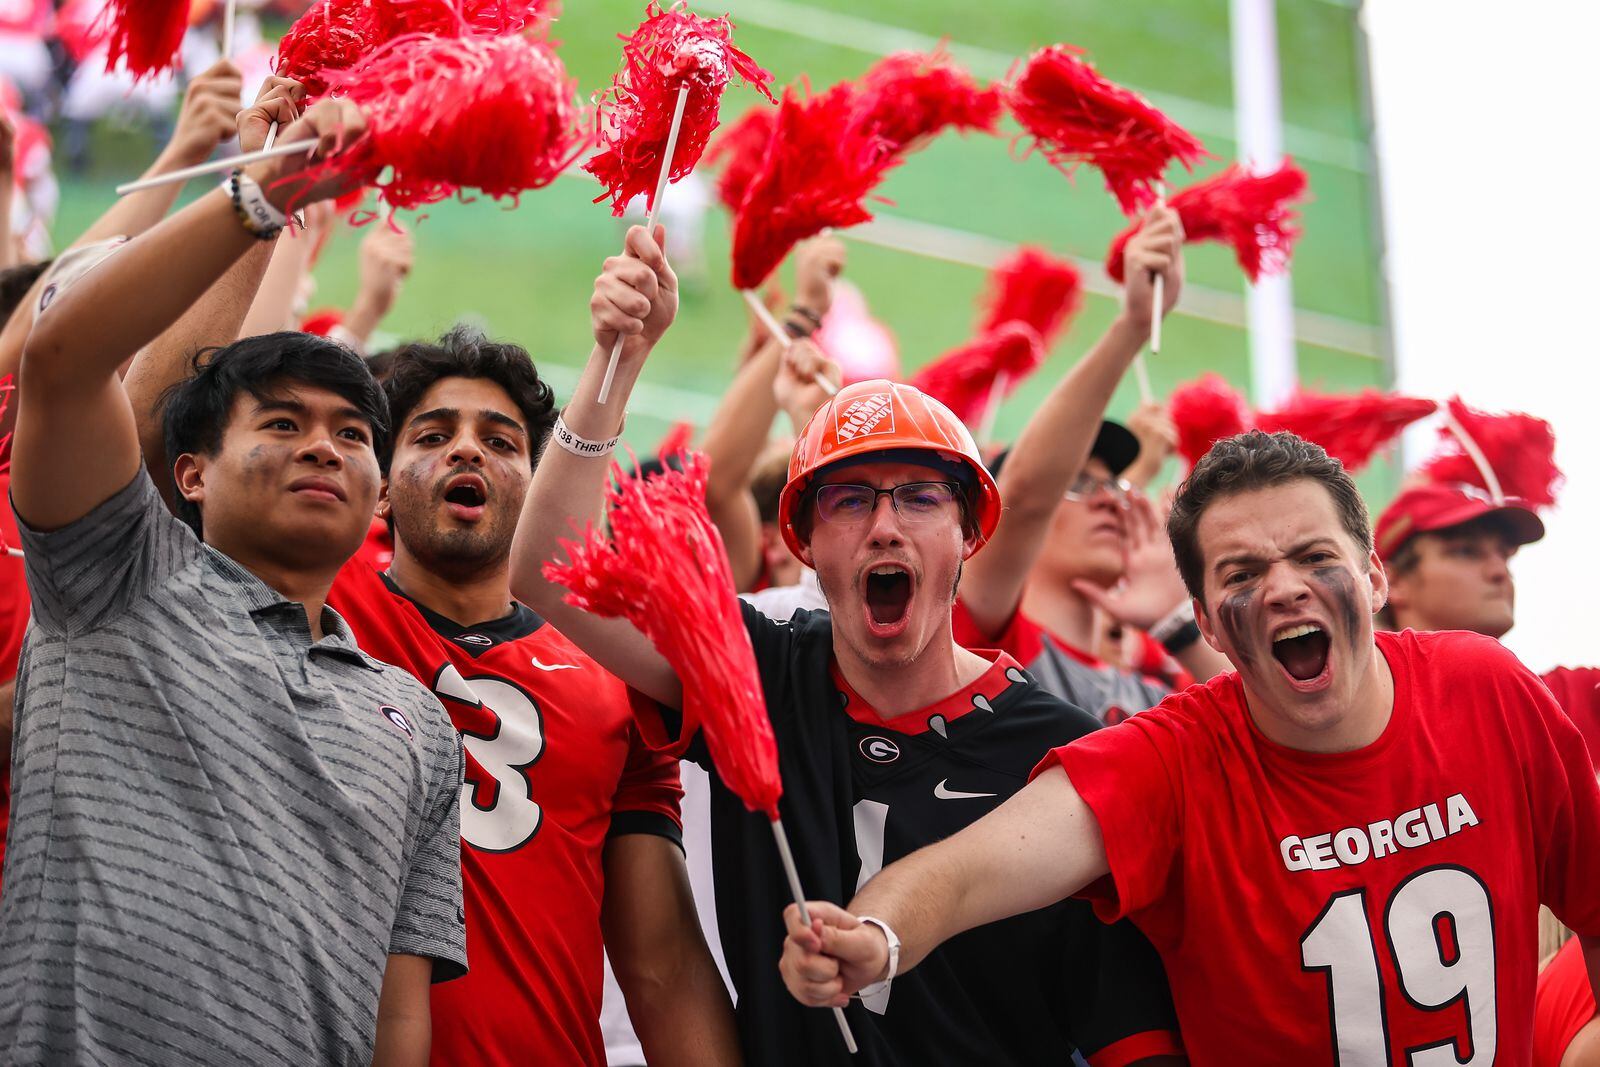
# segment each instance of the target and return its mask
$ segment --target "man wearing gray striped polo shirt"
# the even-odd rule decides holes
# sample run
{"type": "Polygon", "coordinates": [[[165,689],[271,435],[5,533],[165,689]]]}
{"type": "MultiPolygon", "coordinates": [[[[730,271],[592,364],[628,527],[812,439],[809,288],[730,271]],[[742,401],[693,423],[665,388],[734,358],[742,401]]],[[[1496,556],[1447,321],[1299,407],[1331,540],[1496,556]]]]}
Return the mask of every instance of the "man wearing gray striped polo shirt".
{"type": "MultiPolygon", "coordinates": [[[[407,673],[364,656],[324,600],[335,574],[363,539],[379,485],[375,447],[387,432],[387,404],[361,360],[342,346],[296,333],[240,341],[212,355],[167,401],[165,451],[173,462],[180,518],[172,517],[143,467],[133,412],[116,370],[172,324],[238,260],[270,250],[260,215],[241,223],[234,197],[217,190],[137,238],[57,295],[28,338],[13,457],[12,501],[19,518],[34,616],[23,654],[16,709],[11,835],[0,907],[0,1060],[22,1063],[424,1064],[428,1058],[430,984],[465,970],[459,859],[460,742],[441,705],[407,673]]],[[[326,104],[292,125],[285,138],[357,136],[362,118],[349,104],[326,104]]],[[[240,140],[260,142],[268,119],[294,119],[289,97],[244,114],[240,140]]],[[[299,160],[249,173],[255,196],[285,195],[299,160]]],[[[341,192],[332,181],[305,190],[311,201],[341,192]]]]}

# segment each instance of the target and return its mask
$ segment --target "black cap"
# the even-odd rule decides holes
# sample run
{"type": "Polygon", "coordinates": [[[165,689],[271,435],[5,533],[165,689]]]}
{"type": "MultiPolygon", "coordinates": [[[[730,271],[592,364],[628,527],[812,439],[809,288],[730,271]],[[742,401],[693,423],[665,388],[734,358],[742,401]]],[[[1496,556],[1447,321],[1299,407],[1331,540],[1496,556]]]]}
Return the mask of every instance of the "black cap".
{"type": "MultiPolygon", "coordinates": [[[[1113,477],[1118,476],[1137,459],[1141,448],[1137,437],[1123,425],[1110,419],[1102,420],[1099,431],[1091,447],[1090,458],[1097,458],[1105,463],[1113,477]]],[[[988,463],[991,474],[997,477],[1011,450],[1009,446],[988,463]]]]}

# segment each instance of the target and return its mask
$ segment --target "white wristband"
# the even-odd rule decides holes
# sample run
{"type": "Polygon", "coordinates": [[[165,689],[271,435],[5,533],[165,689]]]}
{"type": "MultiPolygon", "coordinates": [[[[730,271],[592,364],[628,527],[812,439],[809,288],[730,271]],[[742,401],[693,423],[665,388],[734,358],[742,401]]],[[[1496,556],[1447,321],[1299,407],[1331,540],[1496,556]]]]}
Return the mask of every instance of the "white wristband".
{"type": "Polygon", "coordinates": [[[578,436],[566,424],[563,416],[559,414],[552,432],[552,439],[563,449],[576,456],[587,458],[602,458],[610,454],[623,437],[620,432],[608,441],[594,441],[578,436]]]}
{"type": "Polygon", "coordinates": [[[875,917],[867,916],[858,916],[858,920],[861,924],[875,926],[883,933],[887,941],[888,957],[886,976],[882,980],[864,987],[858,991],[857,996],[868,997],[887,992],[897,973],[901,948],[900,940],[886,922],[875,917]]]}
{"type": "Polygon", "coordinates": [[[287,225],[288,216],[269,201],[258,183],[240,170],[235,170],[230,176],[224,187],[228,189],[242,223],[254,235],[264,239],[274,237],[287,225]]]}

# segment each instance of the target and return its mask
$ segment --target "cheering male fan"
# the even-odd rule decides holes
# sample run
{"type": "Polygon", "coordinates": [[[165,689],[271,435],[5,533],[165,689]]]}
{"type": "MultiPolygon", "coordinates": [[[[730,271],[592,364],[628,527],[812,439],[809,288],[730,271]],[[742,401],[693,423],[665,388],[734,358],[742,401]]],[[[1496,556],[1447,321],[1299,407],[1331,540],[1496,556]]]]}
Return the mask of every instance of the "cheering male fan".
{"type": "Polygon", "coordinates": [[[463,879],[472,974],[434,991],[435,1064],[606,1063],[600,1030],[602,935],[650,1064],[714,1065],[738,1063],[731,1004],[700,930],[683,863],[676,760],[649,752],[638,735],[628,690],[537,614],[511,599],[507,570],[511,541],[526,490],[554,420],[553,396],[526,352],[459,327],[434,343],[399,348],[384,385],[396,431],[377,512],[394,526],[395,559],[382,575],[358,558],[344,568],[329,594],[367,652],[411,671],[444,702],[466,744],[466,776],[461,799],[463,879]]]}
{"type": "MultiPolygon", "coordinates": [[[[167,402],[165,432],[183,520],[171,516],[143,467],[134,412],[118,368],[183,314],[233,265],[282,229],[286,197],[323,201],[343,193],[344,179],[308,180],[302,156],[255,165],[162,222],[56,294],[26,341],[11,482],[34,611],[16,695],[12,823],[0,917],[0,1049],[31,1062],[417,1063],[429,1049],[429,984],[464,972],[459,843],[460,743],[438,701],[409,675],[365,656],[325,598],[336,573],[360,543],[378,496],[377,452],[388,432],[387,404],[364,364],[340,346],[290,333],[250,339],[215,352],[167,402]]],[[[352,104],[322,103],[298,120],[286,93],[241,114],[241,141],[258,148],[271,121],[282,121],[285,141],[311,137],[324,154],[365,126],[352,104]]]]}
{"type": "Polygon", "coordinates": [[[1542,900],[1583,939],[1592,981],[1600,978],[1600,791],[1579,734],[1539,681],[1495,641],[1464,633],[1373,633],[1371,617],[1388,589],[1361,500],[1343,465],[1294,435],[1251,433],[1219,442],[1183,483],[1168,528],[1204,637],[1239,669],[1167,699],[1155,709],[1054,751],[1019,796],[976,825],[885,870],[844,909],[817,902],[809,929],[792,907],[782,967],[788,988],[806,1005],[844,1004],[849,993],[914,966],[937,944],[965,929],[1081,892],[1106,920],[1130,916],[1163,954],[1186,1047],[1193,1063],[1244,1065],[1433,1063],[1527,1065],[1532,1042],[1538,906],[1542,900]]]}
{"type": "MultiPolygon", "coordinates": [[[[788,544],[816,573],[833,612],[799,612],[782,624],[740,605],[758,662],[784,783],[781,809],[805,886],[841,898],[894,858],[960,829],[1022,787],[1029,768],[1048,747],[1094,730],[1094,720],[1043,692],[1007,655],[964,651],[950,637],[950,612],[962,564],[993,533],[1000,502],[970,435],[948,410],[909,387],[875,380],[846,388],[819,410],[797,443],[780,509],[788,544]]],[[[740,1034],[747,1062],[765,1064],[1033,1063],[1063,1060],[1074,1042],[1098,1064],[1145,1062],[1177,1053],[1162,976],[1150,950],[1126,925],[1103,932],[1080,905],[1051,906],[960,940],[935,955],[927,971],[889,996],[870,993],[848,1012],[862,1055],[851,1059],[829,1014],[804,1011],[785,995],[775,966],[783,941],[782,908],[788,893],[766,819],[746,811],[713,769],[712,831],[720,933],[738,998],[740,1034]]],[[[616,437],[634,382],[677,311],[676,279],[662,252],[664,235],[635,227],[627,235],[626,256],[608,258],[590,302],[596,345],[529,489],[512,556],[512,588],[598,661],[662,706],[640,720],[649,738],[706,765],[706,747],[675,673],[644,637],[624,620],[597,618],[573,608],[541,572],[574,522],[598,519],[616,437]],[[608,404],[595,399],[617,335],[625,340],[608,404]]]]}

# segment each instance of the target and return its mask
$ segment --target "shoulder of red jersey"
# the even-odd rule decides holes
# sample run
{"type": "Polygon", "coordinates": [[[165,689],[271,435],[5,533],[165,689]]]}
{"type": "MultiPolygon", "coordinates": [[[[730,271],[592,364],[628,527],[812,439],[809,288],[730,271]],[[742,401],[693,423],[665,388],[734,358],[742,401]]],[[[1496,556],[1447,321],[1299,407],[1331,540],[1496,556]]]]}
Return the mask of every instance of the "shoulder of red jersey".
{"type": "Polygon", "coordinates": [[[1509,673],[1532,678],[1532,672],[1499,640],[1472,632],[1457,630],[1435,631],[1416,631],[1408,629],[1399,632],[1375,631],[1375,638],[1386,653],[1400,652],[1408,666],[1447,672],[1456,680],[1509,673]]]}

